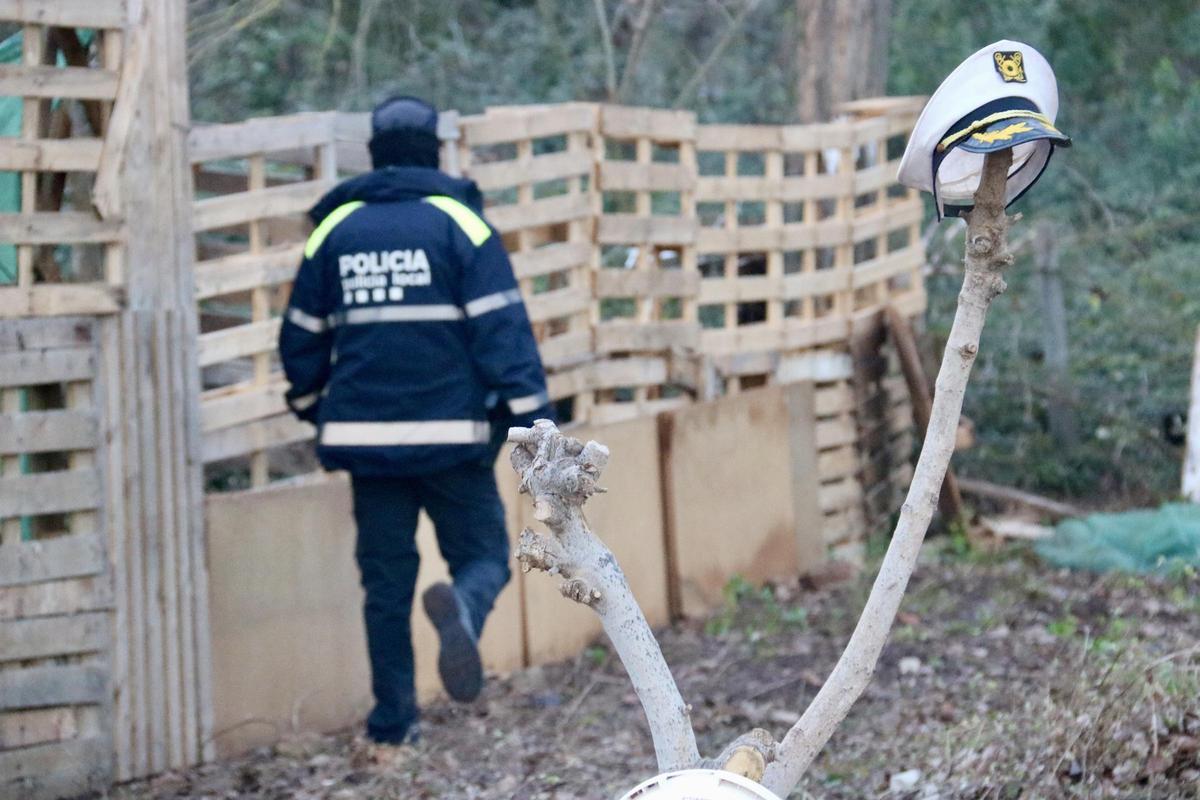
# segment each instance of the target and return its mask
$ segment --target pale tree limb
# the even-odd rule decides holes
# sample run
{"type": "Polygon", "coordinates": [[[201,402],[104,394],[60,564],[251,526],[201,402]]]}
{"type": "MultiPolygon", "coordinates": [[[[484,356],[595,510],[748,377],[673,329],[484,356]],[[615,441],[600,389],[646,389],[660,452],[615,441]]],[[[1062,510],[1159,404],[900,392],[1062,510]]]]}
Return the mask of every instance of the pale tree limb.
{"type": "Polygon", "coordinates": [[[597,481],[608,459],[608,449],[594,441],[585,444],[563,435],[547,420],[538,420],[532,429],[511,428],[508,439],[515,444],[510,460],[521,478],[521,491],[533,497],[536,518],[550,528],[553,537],[524,530],[517,555],[525,571],[536,568],[565,579],[560,588],[565,596],[592,608],[600,618],[605,631],[627,671],[648,720],[659,769],[663,772],[696,766],[700,760],[688,706],[684,703],[656,640],[613,554],[588,528],[581,506],[598,490],[597,481]]]}
{"type": "Polygon", "coordinates": [[[986,314],[992,300],[1006,289],[1001,273],[1013,261],[1005,243],[1010,220],[1004,213],[1005,186],[1012,155],[1008,149],[987,155],[983,174],[968,221],[964,282],[937,380],[931,416],[912,481],[885,558],[858,622],[842,656],[808,708],[778,746],[776,760],[767,766],[762,784],[783,798],[794,788],[871,679],[911,575],[938,500],[939,491],[952,454],[966,386],[978,349],[986,314]]]}
{"type": "Polygon", "coordinates": [[[742,30],[747,18],[759,4],[760,0],[747,0],[736,17],[730,19],[728,26],[720,39],[681,90],[672,104],[672,108],[681,108],[690,98],[706,75],[719,60],[723,54],[742,30]]]}
{"type": "Polygon", "coordinates": [[[615,102],[617,94],[617,81],[614,48],[613,48],[611,28],[608,21],[604,0],[593,0],[601,35],[601,43],[605,61],[606,79],[606,97],[609,102],[615,102]]]}

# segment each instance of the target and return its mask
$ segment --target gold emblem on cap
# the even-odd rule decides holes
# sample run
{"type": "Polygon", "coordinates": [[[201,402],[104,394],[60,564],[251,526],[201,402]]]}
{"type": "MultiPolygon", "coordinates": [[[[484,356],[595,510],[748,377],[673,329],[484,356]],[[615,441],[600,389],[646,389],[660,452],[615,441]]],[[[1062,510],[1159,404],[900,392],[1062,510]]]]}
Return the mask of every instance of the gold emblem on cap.
{"type": "Polygon", "coordinates": [[[1019,51],[995,51],[993,55],[996,69],[1005,82],[1016,82],[1025,83],[1027,79],[1023,66],[1023,54],[1019,51]]]}

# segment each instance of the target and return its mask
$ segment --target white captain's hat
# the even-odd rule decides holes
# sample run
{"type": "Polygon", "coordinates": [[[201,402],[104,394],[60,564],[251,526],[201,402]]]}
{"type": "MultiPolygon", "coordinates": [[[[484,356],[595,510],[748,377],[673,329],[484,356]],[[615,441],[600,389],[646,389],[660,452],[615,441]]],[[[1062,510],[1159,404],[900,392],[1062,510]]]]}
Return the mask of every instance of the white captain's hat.
{"type": "Polygon", "coordinates": [[[1013,157],[1006,189],[1006,205],[1011,204],[1028,190],[1042,174],[1056,146],[1070,146],[1071,140],[1054,126],[1058,105],[1057,83],[1051,66],[1037,50],[1020,42],[1001,40],[977,51],[958,66],[940,85],[919,116],[902,159],[897,180],[904,185],[933,194],[939,220],[946,216],[960,216],[971,209],[987,153],[1012,147],[1013,157]]]}

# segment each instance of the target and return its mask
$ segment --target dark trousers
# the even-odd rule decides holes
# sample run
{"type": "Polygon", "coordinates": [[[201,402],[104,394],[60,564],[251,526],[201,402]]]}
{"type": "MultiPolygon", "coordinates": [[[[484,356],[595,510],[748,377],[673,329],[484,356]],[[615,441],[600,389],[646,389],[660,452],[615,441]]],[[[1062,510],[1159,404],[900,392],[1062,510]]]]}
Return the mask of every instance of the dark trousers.
{"type": "Polygon", "coordinates": [[[352,477],[354,513],[358,531],[356,554],[365,595],[364,613],[375,705],[367,721],[367,735],[379,742],[398,742],[418,716],[414,687],[414,668],[410,620],[419,563],[415,534],[419,511],[424,508],[435,525],[440,552],[448,564],[455,587],[478,634],[499,593],[510,578],[508,541],[503,506],[498,493],[492,468],[473,461],[433,475],[401,478],[352,477]]]}

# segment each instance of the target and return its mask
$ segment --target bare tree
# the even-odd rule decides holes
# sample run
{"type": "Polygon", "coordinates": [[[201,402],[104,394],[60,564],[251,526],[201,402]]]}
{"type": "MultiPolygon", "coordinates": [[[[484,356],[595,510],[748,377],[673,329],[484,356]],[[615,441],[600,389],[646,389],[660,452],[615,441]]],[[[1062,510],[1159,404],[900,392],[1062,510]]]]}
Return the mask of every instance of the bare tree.
{"type": "Polygon", "coordinates": [[[793,789],[871,679],[910,577],[933,514],[953,450],[963,399],[989,305],[1005,288],[1002,272],[1013,260],[1006,243],[1011,220],[1004,212],[1004,191],[1012,151],[988,154],[974,206],[968,217],[964,281],[938,376],[929,424],[907,496],[878,575],[848,645],[811,704],[779,744],[760,728],[738,737],[715,759],[701,760],[690,720],[690,709],[681,696],[658,645],[611,551],[590,530],[581,510],[594,492],[609,455],[606,447],[593,441],[585,444],[561,434],[553,424],[542,419],[532,428],[511,428],[512,464],[521,477],[521,491],[532,495],[536,518],[550,528],[551,537],[525,529],[517,555],[526,571],[534,568],[562,577],[562,594],[595,610],[628,673],[649,722],[660,772],[701,766],[720,767],[750,777],[782,797],[793,789]]]}

